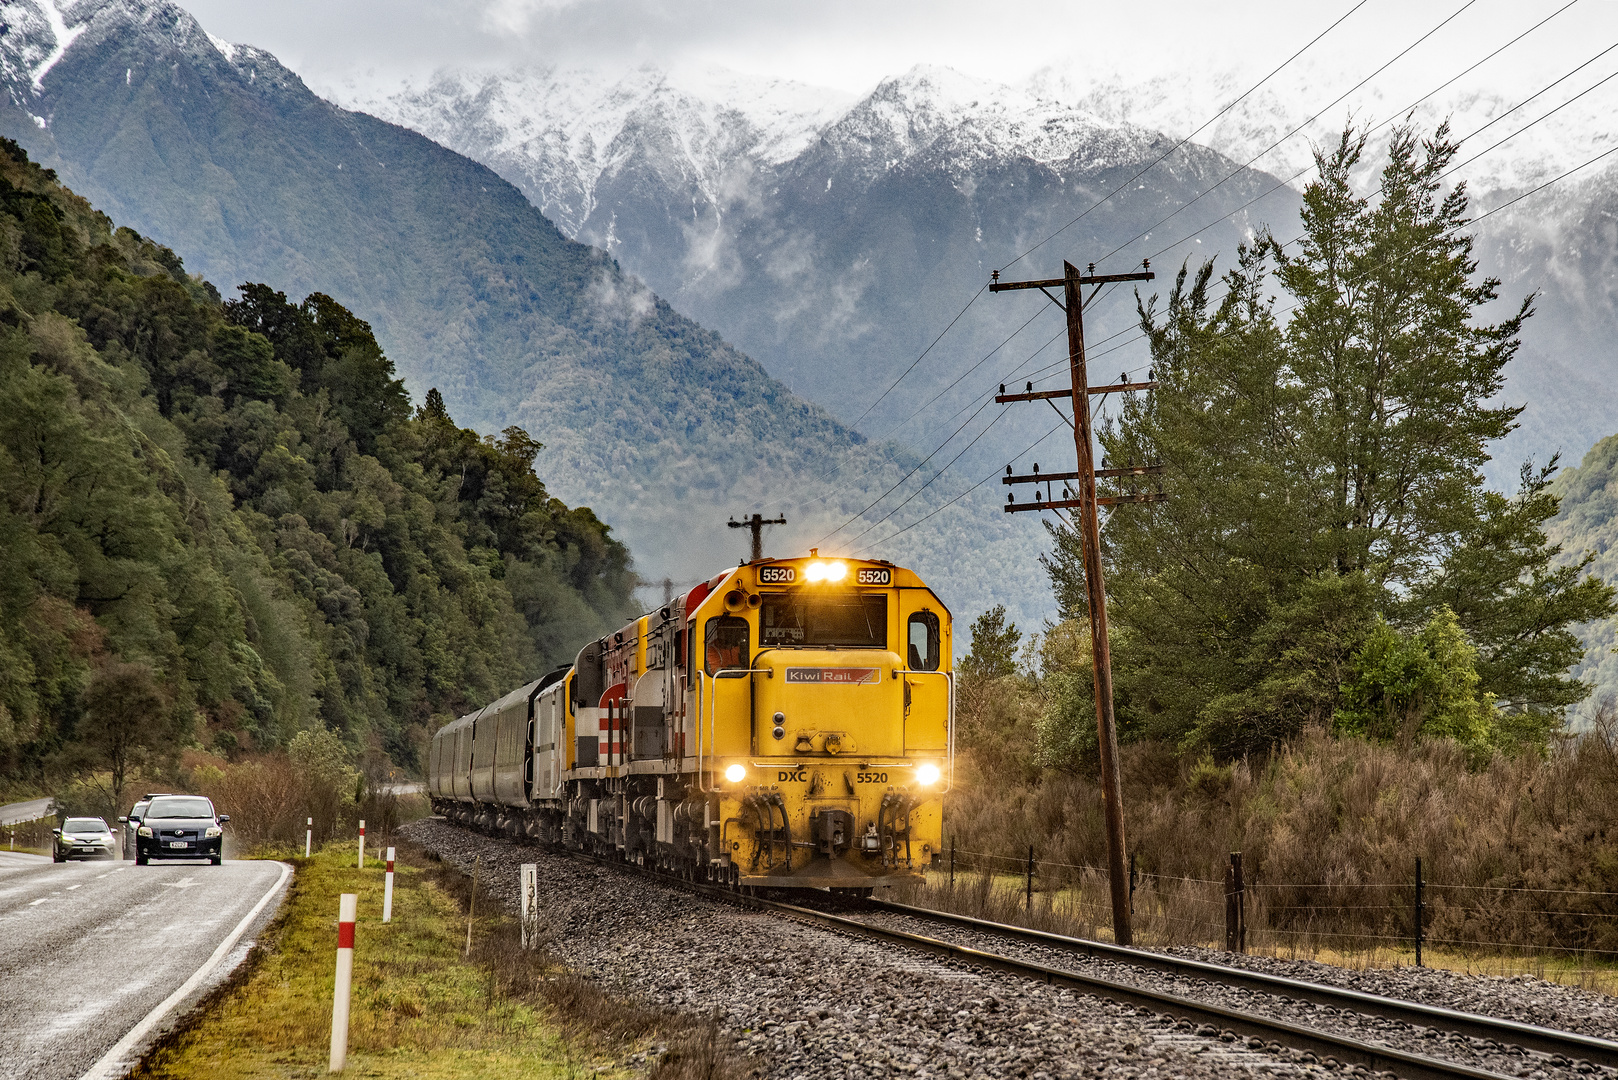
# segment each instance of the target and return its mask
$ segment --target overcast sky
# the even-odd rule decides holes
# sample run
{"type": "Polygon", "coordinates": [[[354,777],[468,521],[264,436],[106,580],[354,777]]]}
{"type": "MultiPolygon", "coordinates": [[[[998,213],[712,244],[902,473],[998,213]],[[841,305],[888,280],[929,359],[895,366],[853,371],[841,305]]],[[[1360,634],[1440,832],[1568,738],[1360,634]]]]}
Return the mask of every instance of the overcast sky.
{"type": "MultiPolygon", "coordinates": [[[[520,64],[577,64],[615,69],[651,62],[667,68],[704,63],[858,92],[921,61],[948,65],[980,76],[1014,83],[1048,63],[1149,76],[1186,64],[1264,73],[1353,7],[1356,0],[1319,4],[1285,0],[1162,0],[1155,4],[1046,2],[1018,4],[957,0],[820,0],[810,3],[769,0],[274,0],[179,0],[215,36],[267,48],[320,92],[346,85],[386,85],[445,66],[504,67],[520,64]]],[[[1435,70],[1451,74],[1559,7],[1566,0],[1476,0],[1387,79],[1429,83],[1435,70]]],[[[1385,59],[1460,7],[1466,0],[1369,0],[1310,53],[1321,60],[1359,69],[1366,58],[1385,59]]],[[[1565,69],[1599,43],[1618,41],[1618,0],[1577,0],[1575,6],[1511,51],[1509,65],[1495,65],[1490,79],[1565,69]]]]}

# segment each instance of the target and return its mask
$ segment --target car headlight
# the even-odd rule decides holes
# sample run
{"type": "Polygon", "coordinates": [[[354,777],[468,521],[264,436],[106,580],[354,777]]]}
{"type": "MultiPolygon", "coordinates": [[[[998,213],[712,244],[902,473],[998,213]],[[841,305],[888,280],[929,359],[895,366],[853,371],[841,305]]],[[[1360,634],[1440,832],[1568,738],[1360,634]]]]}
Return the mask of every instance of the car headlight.
{"type": "Polygon", "coordinates": [[[153,836],[153,832],[151,828],[143,825],[138,828],[137,833],[139,836],[149,838],[153,836]]]}
{"type": "Polygon", "coordinates": [[[211,839],[219,837],[222,833],[221,827],[215,826],[209,826],[205,832],[205,838],[211,839]]]}
{"type": "Polygon", "coordinates": [[[941,771],[937,765],[930,763],[924,763],[917,768],[916,777],[917,783],[922,786],[929,786],[937,782],[941,776],[941,771]]]}
{"type": "Polygon", "coordinates": [[[746,770],[745,766],[739,763],[733,763],[726,768],[724,774],[726,780],[732,783],[739,783],[746,777],[746,770]]]}

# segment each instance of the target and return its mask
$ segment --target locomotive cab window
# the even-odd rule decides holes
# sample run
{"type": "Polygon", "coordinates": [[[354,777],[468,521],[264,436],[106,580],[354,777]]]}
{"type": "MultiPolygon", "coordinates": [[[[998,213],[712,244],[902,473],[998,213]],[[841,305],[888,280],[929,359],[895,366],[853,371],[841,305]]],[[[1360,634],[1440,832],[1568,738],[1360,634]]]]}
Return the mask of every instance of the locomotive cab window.
{"type": "Polygon", "coordinates": [[[887,595],[800,590],[789,593],[765,594],[760,613],[761,645],[768,647],[827,647],[881,649],[887,648],[887,595]]]}
{"type": "Polygon", "coordinates": [[[745,668],[750,667],[749,642],[749,626],[745,619],[732,616],[721,616],[708,620],[705,629],[705,670],[711,676],[724,669],[745,668]]]}
{"type": "Polygon", "coordinates": [[[912,614],[908,621],[908,668],[917,671],[938,671],[940,664],[940,623],[936,614],[924,611],[912,614]]]}

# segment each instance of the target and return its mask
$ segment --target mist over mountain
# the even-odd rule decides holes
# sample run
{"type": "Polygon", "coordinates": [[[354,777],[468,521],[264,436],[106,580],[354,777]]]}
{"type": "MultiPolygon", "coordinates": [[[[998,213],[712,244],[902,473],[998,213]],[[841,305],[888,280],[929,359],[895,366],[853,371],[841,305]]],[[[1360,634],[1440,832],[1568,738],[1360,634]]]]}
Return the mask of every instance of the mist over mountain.
{"type": "MultiPolygon", "coordinates": [[[[1335,142],[1346,122],[1373,131],[1367,173],[1395,119],[1430,130],[1447,117],[1456,136],[1475,135],[1458,158],[1478,215],[1586,160],[1607,135],[1599,94],[1577,99],[1547,124],[1536,123],[1561,101],[1555,94],[1518,108],[1529,93],[1452,89],[1423,103],[1373,84],[1327,109],[1359,77],[1328,63],[1294,65],[1199,132],[1204,121],[1251,86],[1248,75],[1197,69],[1138,83],[1051,66],[1015,88],[923,66],[884,81],[864,97],[710,70],[676,75],[646,67],[615,78],[590,71],[442,72],[424,84],[358,98],[368,108],[488,164],[519,187],[569,234],[607,248],[651,286],[765,363],[778,377],[868,433],[883,433],[988,352],[1026,318],[1027,308],[1005,298],[981,299],[895,395],[861,420],[875,396],[927,346],[989,273],[1064,225],[1185,136],[1197,139],[1008,271],[1013,276],[1055,275],[1064,256],[1082,264],[1118,250],[1100,269],[1127,270],[1149,254],[1164,272],[1213,255],[1229,266],[1237,244],[1265,224],[1283,241],[1297,235],[1297,189],[1311,177],[1314,149],[1335,142]],[[1233,178],[1162,224],[1183,203],[1230,174],[1233,178]],[[1286,139],[1315,110],[1320,117],[1286,139]]],[[[1502,306],[1536,290],[1542,295],[1504,396],[1529,408],[1488,469],[1493,484],[1510,487],[1523,458],[1575,457],[1608,432],[1618,401],[1610,380],[1611,278],[1601,296],[1563,276],[1569,258],[1600,248],[1598,196],[1572,183],[1479,225],[1481,269],[1504,279],[1502,306]]],[[[974,394],[1058,359],[1052,351],[1017,371],[1017,362],[1052,335],[1041,322],[897,436],[927,450],[955,426],[946,419],[974,394]]],[[[1094,356],[1101,371],[1143,363],[1141,343],[1108,352],[1132,335],[1133,297],[1120,289],[1095,308],[1090,341],[1126,331],[1094,356]]],[[[1009,457],[1032,438],[1031,418],[1010,417],[978,449],[1009,457]]]]}
{"type": "MultiPolygon", "coordinates": [[[[804,86],[734,77],[674,78],[649,68],[613,80],[585,71],[533,71],[498,75],[446,72],[424,85],[364,105],[496,168],[575,237],[606,248],[671,302],[720,331],[798,391],[872,433],[885,432],[973,365],[1040,309],[1026,300],[982,297],[902,387],[864,417],[877,398],[999,268],[1064,225],[1173,146],[1163,135],[939,68],[917,67],[851,103],[804,86]]],[[[1014,269],[1013,277],[1059,275],[1062,257],[1086,263],[1152,226],[1159,217],[1231,168],[1220,155],[1194,145],[1179,149],[1132,188],[1131,198],[1110,200],[1014,269]]],[[[1061,329],[1054,308],[973,375],[900,436],[930,450],[952,412],[996,385],[1060,360],[1059,347],[1023,363],[1061,329]]],[[[1209,232],[1202,247],[1229,253],[1263,220],[1295,221],[1296,194],[1283,189],[1209,232]]],[[[1007,418],[983,445],[981,461],[1016,453],[1049,425],[1030,411],[1007,418]]],[[[1091,317],[1096,340],[1133,324],[1133,296],[1121,289],[1101,301],[1091,317]]],[[[1254,173],[1230,182],[1208,202],[1226,215],[1274,182],[1254,173]]]]}

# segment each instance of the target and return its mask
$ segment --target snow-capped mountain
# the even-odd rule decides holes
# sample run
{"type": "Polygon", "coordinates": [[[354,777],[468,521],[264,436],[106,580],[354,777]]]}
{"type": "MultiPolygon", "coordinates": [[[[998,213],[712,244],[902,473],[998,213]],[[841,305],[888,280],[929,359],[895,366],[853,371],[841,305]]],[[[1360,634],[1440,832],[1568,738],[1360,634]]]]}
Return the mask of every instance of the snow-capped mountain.
{"type": "MultiPolygon", "coordinates": [[[[583,69],[497,74],[443,73],[423,85],[349,103],[422,132],[496,169],[576,237],[605,247],[660,292],[768,362],[790,385],[851,419],[860,415],[993,270],[1055,231],[1173,145],[1155,131],[944,68],[923,65],[887,80],[855,101],[812,87],[709,73],[696,77],[642,68],[613,79],[583,69]]],[[[1026,269],[1058,273],[1062,256],[1089,262],[1150,227],[1162,210],[1223,175],[1231,163],[1198,145],[1179,149],[1130,193],[1080,222],[1026,269]]],[[[969,355],[975,361],[1029,317],[1024,304],[984,302],[956,331],[938,366],[916,372],[913,385],[874,412],[867,430],[883,431],[953,379],[969,355]]],[[[1205,243],[1230,253],[1263,219],[1291,219],[1297,196],[1286,190],[1210,230],[1205,243]]],[[[1274,182],[1248,174],[1207,202],[1227,214],[1274,182]]],[[[1097,312],[1098,326],[1126,326],[1132,304],[1097,312]]],[[[1014,365],[988,370],[958,391],[975,395],[1014,365]]],[[[1011,420],[1003,450],[1030,433],[1011,420]]]]}
{"type": "Polygon", "coordinates": [[[1447,119],[1453,138],[1463,141],[1456,174],[1478,194],[1523,190],[1553,178],[1610,145],[1611,117],[1618,95],[1616,85],[1596,86],[1609,72],[1596,66],[1563,78],[1561,72],[1536,79],[1513,79],[1521,88],[1509,91],[1487,83],[1441,87],[1439,75],[1418,90],[1394,89],[1376,79],[1356,89],[1367,73],[1329,62],[1291,66],[1252,91],[1256,79],[1248,72],[1191,69],[1134,82],[1115,75],[1100,79],[1069,68],[1047,67],[1032,75],[1026,89],[1046,100],[1064,103],[1115,120],[1195,139],[1231,158],[1303,185],[1312,173],[1314,149],[1333,146],[1346,126],[1372,133],[1372,145],[1379,145],[1390,129],[1404,122],[1428,132],[1447,119]]]}

